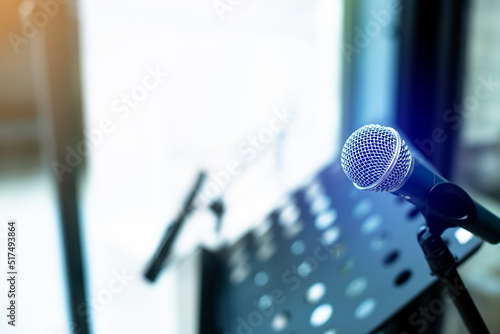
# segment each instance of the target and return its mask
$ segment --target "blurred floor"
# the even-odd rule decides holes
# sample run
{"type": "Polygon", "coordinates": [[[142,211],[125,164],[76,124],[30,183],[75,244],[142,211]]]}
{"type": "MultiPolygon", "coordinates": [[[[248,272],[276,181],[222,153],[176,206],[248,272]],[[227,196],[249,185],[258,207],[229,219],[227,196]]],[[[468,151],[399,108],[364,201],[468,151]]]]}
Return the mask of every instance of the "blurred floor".
{"type": "MultiPolygon", "coordinates": [[[[18,284],[18,325],[14,328],[2,323],[2,328],[10,327],[1,333],[40,333],[47,334],[66,333],[70,325],[67,314],[66,286],[63,271],[63,264],[62,251],[56,203],[53,189],[52,178],[42,167],[35,153],[37,149],[28,145],[14,149],[3,149],[0,161],[0,232],[1,256],[5,256],[7,236],[7,220],[16,219],[18,228],[17,239],[17,260],[19,277],[18,284]],[[19,155],[19,151],[26,154],[19,155]]],[[[6,281],[2,279],[0,283],[0,290],[3,294],[7,289],[6,281]]]]}

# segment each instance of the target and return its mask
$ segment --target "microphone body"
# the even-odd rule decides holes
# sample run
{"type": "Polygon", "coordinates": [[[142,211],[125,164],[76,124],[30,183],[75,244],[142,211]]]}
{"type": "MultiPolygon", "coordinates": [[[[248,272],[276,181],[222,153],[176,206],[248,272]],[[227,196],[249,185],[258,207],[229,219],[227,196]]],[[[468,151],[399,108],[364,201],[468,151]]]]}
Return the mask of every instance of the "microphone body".
{"type": "Polygon", "coordinates": [[[419,159],[415,157],[412,157],[412,164],[409,172],[406,178],[402,182],[400,188],[391,192],[397,195],[401,196],[415,205],[422,211],[424,211],[427,205],[427,197],[430,190],[436,185],[440,183],[449,182],[431,169],[432,168],[424,163],[419,159]]]}
{"type": "Polygon", "coordinates": [[[455,184],[448,181],[431,169],[428,165],[416,158],[413,158],[413,167],[408,176],[401,187],[393,193],[402,197],[417,206],[422,213],[432,222],[434,220],[439,225],[433,227],[444,230],[447,227],[461,227],[476,235],[487,242],[495,244],[500,242],[500,220],[493,214],[471,198],[462,188],[455,184]]]}
{"type": "Polygon", "coordinates": [[[381,192],[388,192],[401,196],[416,206],[422,214],[426,217],[429,227],[440,234],[448,227],[462,227],[484,240],[494,244],[500,242],[500,219],[475,201],[460,187],[448,181],[441,176],[422,160],[411,155],[407,146],[404,141],[394,129],[377,125],[367,125],[354,132],[345,143],[342,153],[341,163],[346,175],[358,189],[381,192]]]}

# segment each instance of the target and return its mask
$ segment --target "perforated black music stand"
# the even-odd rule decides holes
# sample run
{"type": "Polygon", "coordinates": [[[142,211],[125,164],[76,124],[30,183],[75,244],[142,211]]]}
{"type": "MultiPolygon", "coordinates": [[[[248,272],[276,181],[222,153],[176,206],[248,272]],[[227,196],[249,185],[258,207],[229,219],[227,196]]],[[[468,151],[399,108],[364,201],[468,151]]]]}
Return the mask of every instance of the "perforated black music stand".
{"type": "MultiPolygon", "coordinates": [[[[272,212],[261,226],[231,246],[221,250],[215,255],[218,265],[209,268],[212,272],[216,268],[220,278],[212,288],[216,300],[214,309],[202,311],[213,312],[215,333],[242,333],[369,333],[379,329],[402,309],[434,284],[438,280],[429,274],[429,267],[415,238],[418,227],[425,223],[424,218],[409,204],[391,195],[362,192],[353,188],[343,174],[337,162],[323,170],[309,183],[291,194],[288,203],[272,212]]],[[[452,229],[443,233],[443,238],[460,263],[480,247],[480,241],[464,230],[452,229]]],[[[414,319],[403,320],[411,328],[417,330],[424,318],[418,314],[414,319]]]]}

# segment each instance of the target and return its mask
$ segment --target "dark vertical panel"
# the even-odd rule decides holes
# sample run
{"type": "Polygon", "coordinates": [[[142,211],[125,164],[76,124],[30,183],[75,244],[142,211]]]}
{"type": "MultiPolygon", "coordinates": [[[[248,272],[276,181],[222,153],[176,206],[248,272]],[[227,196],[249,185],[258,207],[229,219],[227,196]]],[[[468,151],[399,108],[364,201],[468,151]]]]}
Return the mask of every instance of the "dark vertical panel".
{"type": "Polygon", "coordinates": [[[423,1],[404,1],[401,30],[400,58],[399,63],[397,104],[397,123],[413,142],[447,179],[451,176],[455,147],[460,130],[448,117],[454,106],[462,103],[463,81],[464,73],[466,29],[468,17],[469,0],[448,0],[439,2],[423,1]]]}
{"type": "MultiPolygon", "coordinates": [[[[38,39],[34,44],[34,57],[37,57],[35,72],[37,76],[38,108],[48,119],[50,126],[45,136],[45,151],[51,155],[49,159],[57,184],[57,192],[65,259],[69,298],[69,312],[73,323],[69,326],[74,334],[90,334],[89,316],[86,312],[88,305],[86,301],[86,286],[84,268],[84,258],[82,248],[82,240],[78,201],[78,171],[82,168],[83,158],[80,162],[68,163],[67,158],[67,146],[77,151],[78,144],[82,142],[82,107],[80,95],[80,78],[78,36],[77,22],[74,11],[74,2],[70,0],[68,4],[59,4],[56,14],[51,17],[47,25],[40,29],[38,39]],[[57,174],[55,163],[66,166],[66,170],[60,169],[57,174]]],[[[44,13],[43,9],[36,7],[33,13],[44,13]]]]}

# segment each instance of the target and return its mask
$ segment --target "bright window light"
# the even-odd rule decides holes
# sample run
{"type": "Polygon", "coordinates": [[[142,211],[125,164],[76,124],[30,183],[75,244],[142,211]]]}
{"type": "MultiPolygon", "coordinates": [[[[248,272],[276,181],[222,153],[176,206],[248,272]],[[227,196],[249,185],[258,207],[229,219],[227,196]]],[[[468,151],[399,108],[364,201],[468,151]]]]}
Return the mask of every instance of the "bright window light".
{"type": "MultiPolygon", "coordinates": [[[[235,1],[194,0],[176,1],[155,0],[143,1],[89,0],[80,2],[82,33],[82,60],[86,135],[92,142],[85,188],[84,221],[91,299],[99,297],[99,293],[113,278],[113,272],[124,270],[134,278],[121,293],[113,296],[113,301],[92,312],[96,333],[172,333],[183,332],[175,327],[175,303],[169,298],[168,271],[153,288],[142,279],[142,272],[169,223],[180,209],[183,200],[201,167],[211,173],[202,194],[209,198],[223,194],[228,208],[223,233],[227,239],[233,239],[245,232],[265,214],[287,190],[299,185],[336,155],[340,146],[340,84],[342,5],[340,1],[321,0],[235,1]],[[230,5],[220,9],[220,1],[230,5]]],[[[175,253],[188,252],[210,232],[213,222],[209,214],[196,214],[183,231],[175,253]]]]}
{"type": "Polygon", "coordinates": [[[473,234],[466,230],[462,228],[458,228],[460,229],[456,230],[454,235],[459,242],[461,244],[465,244],[473,238],[473,234]]]}

